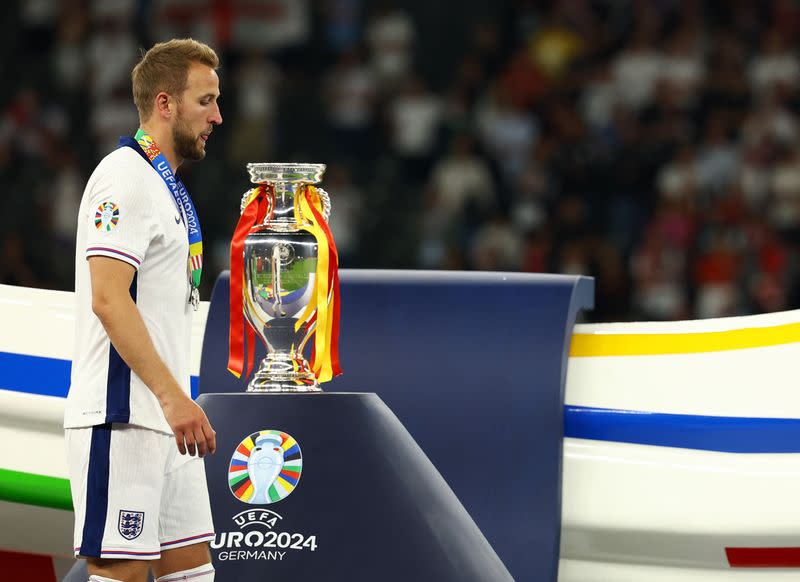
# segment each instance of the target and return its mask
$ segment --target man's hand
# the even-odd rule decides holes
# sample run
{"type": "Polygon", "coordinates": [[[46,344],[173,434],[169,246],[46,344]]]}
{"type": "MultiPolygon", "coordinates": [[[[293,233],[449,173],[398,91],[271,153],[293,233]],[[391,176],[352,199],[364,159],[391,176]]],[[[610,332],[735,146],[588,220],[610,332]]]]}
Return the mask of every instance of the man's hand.
{"type": "Polygon", "coordinates": [[[187,450],[192,457],[196,454],[202,458],[208,453],[214,454],[216,447],[216,440],[215,433],[201,407],[179,389],[173,391],[167,396],[161,398],[161,406],[168,423],[174,432],[178,448],[181,454],[186,454],[187,450]]]}
{"type": "Polygon", "coordinates": [[[177,444],[181,454],[185,454],[188,448],[189,454],[203,456],[216,450],[215,433],[202,409],[187,396],[156,352],[147,329],[129,291],[135,271],[131,265],[119,260],[98,256],[88,258],[92,287],[92,309],[104,327],[114,347],[132,371],[136,373],[159,400],[167,421],[176,436],[177,444]]]}

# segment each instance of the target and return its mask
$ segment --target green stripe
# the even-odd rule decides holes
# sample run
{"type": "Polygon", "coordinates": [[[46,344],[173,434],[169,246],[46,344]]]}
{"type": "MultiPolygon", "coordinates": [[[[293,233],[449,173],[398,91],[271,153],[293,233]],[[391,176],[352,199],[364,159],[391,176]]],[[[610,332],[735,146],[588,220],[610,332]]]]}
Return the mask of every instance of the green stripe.
{"type": "Polygon", "coordinates": [[[232,486],[236,485],[243,480],[249,477],[249,474],[243,474],[229,480],[229,484],[232,486]]]}
{"type": "Polygon", "coordinates": [[[21,472],[4,469],[0,469],[0,500],[58,509],[73,510],[69,481],[66,479],[21,472]]]}

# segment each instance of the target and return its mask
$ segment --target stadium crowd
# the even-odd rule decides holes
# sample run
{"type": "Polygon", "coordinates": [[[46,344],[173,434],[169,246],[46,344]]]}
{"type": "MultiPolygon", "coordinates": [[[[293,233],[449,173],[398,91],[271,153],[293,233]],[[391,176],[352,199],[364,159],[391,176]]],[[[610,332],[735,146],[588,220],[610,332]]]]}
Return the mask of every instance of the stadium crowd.
{"type": "Polygon", "coordinates": [[[800,4],[792,0],[510,0],[488,3],[375,2],[366,0],[148,0],[23,0],[3,4],[0,61],[4,78],[0,109],[0,283],[72,290],[76,214],[88,170],[138,124],[130,96],[130,71],[142,47],[173,36],[192,36],[214,45],[222,56],[223,123],[209,140],[207,160],[181,169],[201,215],[206,252],[203,298],[207,299],[216,274],[227,267],[229,242],[247,180],[244,164],[250,161],[311,161],[329,164],[323,185],[333,196],[332,226],[344,267],[502,270],[583,274],[597,277],[597,309],[587,317],[595,321],[703,318],[781,310],[800,306],[800,58],[791,42],[800,31],[800,4]]]}

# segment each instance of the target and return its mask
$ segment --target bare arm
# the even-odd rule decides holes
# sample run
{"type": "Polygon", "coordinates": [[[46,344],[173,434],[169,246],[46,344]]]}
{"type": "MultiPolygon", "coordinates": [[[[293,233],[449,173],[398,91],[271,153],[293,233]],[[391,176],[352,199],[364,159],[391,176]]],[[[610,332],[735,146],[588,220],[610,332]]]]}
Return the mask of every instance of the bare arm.
{"type": "Polygon", "coordinates": [[[189,454],[203,456],[208,452],[213,453],[216,448],[215,433],[202,409],[187,396],[156,351],[144,322],[129,292],[135,271],[131,265],[115,259],[99,256],[88,258],[92,285],[92,308],[104,327],[114,347],[125,362],[153,393],[159,401],[167,421],[174,432],[179,450],[184,455],[188,449],[189,454]]]}

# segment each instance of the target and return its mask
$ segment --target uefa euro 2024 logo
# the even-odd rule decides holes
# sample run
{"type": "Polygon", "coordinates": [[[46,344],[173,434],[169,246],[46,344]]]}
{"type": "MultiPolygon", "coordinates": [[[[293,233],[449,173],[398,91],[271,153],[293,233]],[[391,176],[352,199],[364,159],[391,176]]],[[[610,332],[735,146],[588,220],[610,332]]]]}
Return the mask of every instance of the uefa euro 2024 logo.
{"type": "Polygon", "coordinates": [[[265,505],[277,502],[289,495],[297,485],[302,471],[302,456],[299,444],[292,436],[277,430],[263,430],[245,437],[237,447],[232,456],[229,468],[228,479],[230,489],[233,495],[242,502],[255,505],[265,505]]]}

